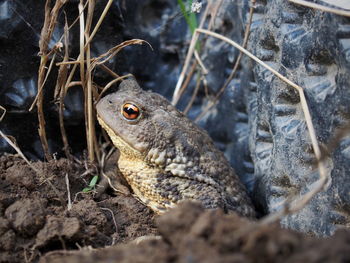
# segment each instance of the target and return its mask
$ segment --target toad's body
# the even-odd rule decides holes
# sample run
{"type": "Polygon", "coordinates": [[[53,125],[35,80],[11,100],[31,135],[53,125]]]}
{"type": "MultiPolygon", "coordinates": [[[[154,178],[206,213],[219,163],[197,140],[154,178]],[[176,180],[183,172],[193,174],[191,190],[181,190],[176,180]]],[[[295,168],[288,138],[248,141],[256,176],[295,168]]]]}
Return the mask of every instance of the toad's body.
{"type": "Polygon", "coordinates": [[[105,96],[97,105],[98,120],[111,138],[114,144],[120,151],[118,166],[121,172],[137,196],[148,206],[159,214],[182,200],[198,200],[207,208],[222,208],[236,211],[243,215],[250,216],[254,215],[254,210],[243,186],[222,153],[214,146],[213,142],[205,131],[198,127],[160,95],[142,90],[134,80],[126,80],[121,83],[119,91],[105,96]]]}

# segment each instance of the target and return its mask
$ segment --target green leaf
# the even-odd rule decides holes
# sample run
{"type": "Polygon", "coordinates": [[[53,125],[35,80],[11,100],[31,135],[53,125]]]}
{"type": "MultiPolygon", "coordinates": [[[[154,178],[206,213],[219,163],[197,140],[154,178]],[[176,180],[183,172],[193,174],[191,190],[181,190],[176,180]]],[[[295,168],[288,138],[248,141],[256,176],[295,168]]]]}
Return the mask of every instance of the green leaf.
{"type": "Polygon", "coordinates": [[[187,9],[186,7],[183,1],[184,0],[177,0],[178,4],[180,7],[181,12],[183,15],[189,27],[192,35],[197,27],[197,20],[196,15],[192,12],[189,13],[187,10],[191,10],[192,2],[192,0],[190,0],[186,3],[188,3],[187,9]]]}
{"type": "MultiPolygon", "coordinates": [[[[189,19],[190,29],[192,33],[192,35],[197,27],[198,27],[197,22],[196,14],[194,12],[190,12],[189,19]]],[[[190,0],[189,3],[189,10],[191,10],[192,2],[194,1],[190,0]]]]}
{"type": "Polygon", "coordinates": [[[90,191],[93,190],[89,187],[87,187],[83,189],[83,190],[81,191],[85,193],[90,191]]]}
{"type": "MultiPolygon", "coordinates": [[[[188,11],[186,10],[191,10],[191,7],[193,2],[194,1],[190,0],[186,3],[188,4],[187,9],[185,3],[184,4],[183,0],[177,0],[179,6],[181,11],[192,34],[194,34],[194,32],[198,26],[197,21],[196,13],[188,11]]],[[[199,43],[196,43],[196,47],[195,47],[197,51],[200,51],[200,47],[199,43]]]]}
{"type": "Polygon", "coordinates": [[[96,184],[98,179],[98,178],[97,174],[96,176],[94,176],[91,180],[89,184],[89,187],[93,188],[93,186],[94,188],[96,184]]]}
{"type": "Polygon", "coordinates": [[[90,191],[95,187],[98,180],[98,176],[97,175],[93,177],[90,182],[88,187],[86,187],[81,191],[85,193],[90,191]]]}

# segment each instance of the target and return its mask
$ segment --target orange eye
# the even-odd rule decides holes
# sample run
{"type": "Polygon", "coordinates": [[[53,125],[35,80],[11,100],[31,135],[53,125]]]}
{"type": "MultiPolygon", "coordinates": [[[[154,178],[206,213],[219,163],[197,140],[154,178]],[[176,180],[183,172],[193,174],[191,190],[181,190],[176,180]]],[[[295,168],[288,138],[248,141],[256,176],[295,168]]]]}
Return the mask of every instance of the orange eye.
{"type": "Polygon", "coordinates": [[[122,115],[128,120],[136,120],[140,115],[140,111],[139,107],[133,104],[129,103],[125,103],[122,108],[122,115]]]}

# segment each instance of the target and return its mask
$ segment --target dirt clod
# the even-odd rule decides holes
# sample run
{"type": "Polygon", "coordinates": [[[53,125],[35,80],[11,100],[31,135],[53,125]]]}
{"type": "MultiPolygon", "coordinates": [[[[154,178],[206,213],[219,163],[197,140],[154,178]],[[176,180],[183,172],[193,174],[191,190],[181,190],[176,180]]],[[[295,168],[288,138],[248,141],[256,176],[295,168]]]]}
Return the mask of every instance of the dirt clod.
{"type": "Polygon", "coordinates": [[[43,225],[45,221],[45,217],[46,211],[45,212],[46,204],[46,200],[40,199],[34,197],[33,199],[27,199],[19,200],[14,203],[7,208],[5,212],[5,216],[9,221],[13,228],[18,234],[30,236],[36,234],[43,225]]]}
{"type": "Polygon", "coordinates": [[[37,247],[41,247],[53,241],[58,241],[63,239],[67,241],[71,241],[73,237],[77,235],[81,229],[80,223],[78,219],[73,217],[72,218],[68,218],[53,216],[49,216],[45,225],[39,232],[36,237],[36,241],[35,246],[37,247]]]}
{"type": "Polygon", "coordinates": [[[35,177],[35,173],[29,166],[23,165],[18,165],[10,167],[7,171],[6,176],[6,180],[14,185],[23,186],[29,190],[33,190],[34,187],[35,189],[35,180],[34,182],[35,177]]]}
{"type": "Polygon", "coordinates": [[[156,222],[162,239],[146,238],[139,244],[131,243],[124,245],[114,246],[99,250],[81,251],[64,255],[62,252],[57,252],[42,258],[41,262],[55,263],[60,262],[85,262],[90,263],[115,261],[122,262],[254,262],[348,262],[350,247],[350,230],[339,231],[331,238],[312,238],[296,232],[280,228],[278,224],[262,227],[256,223],[240,217],[235,214],[228,215],[219,210],[205,210],[199,205],[195,203],[184,203],[159,218],[156,222]]]}

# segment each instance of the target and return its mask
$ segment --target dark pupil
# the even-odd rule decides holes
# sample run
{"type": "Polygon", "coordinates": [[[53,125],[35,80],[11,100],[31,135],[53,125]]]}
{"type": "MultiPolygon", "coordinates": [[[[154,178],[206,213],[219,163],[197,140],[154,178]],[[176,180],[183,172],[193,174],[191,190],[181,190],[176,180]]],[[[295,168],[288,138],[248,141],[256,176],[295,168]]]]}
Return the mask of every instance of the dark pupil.
{"type": "Polygon", "coordinates": [[[128,106],[124,108],[124,111],[129,115],[131,115],[136,114],[137,116],[138,112],[134,110],[131,106],[128,106]]]}

